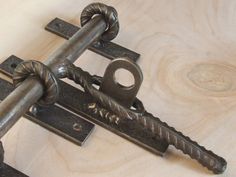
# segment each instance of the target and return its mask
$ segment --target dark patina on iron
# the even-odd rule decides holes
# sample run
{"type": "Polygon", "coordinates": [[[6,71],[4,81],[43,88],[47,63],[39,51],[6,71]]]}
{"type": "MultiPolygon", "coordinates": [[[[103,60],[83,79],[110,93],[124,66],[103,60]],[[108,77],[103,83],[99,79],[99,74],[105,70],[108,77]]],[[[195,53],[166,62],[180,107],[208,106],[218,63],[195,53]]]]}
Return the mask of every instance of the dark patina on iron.
{"type": "MultiPolygon", "coordinates": [[[[141,101],[136,97],[142,82],[142,72],[138,65],[135,63],[139,57],[137,53],[109,41],[115,38],[119,30],[118,16],[116,10],[112,7],[99,3],[94,3],[87,6],[83,11],[81,15],[81,28],[56,18],[46,26],[46,29],[69,40],[55,52],[43,63],[31,60],[29,61],[23,61],[13,55],[0,65],[1,72],[11,77],[16,87],[14,90],[13,85],[0,79],[0,86],[3,90],[0,95],[0,99],[3,100],[0,106],[0,138],[14,125],[21,116],[28,118],[42,126],[72,142],[82,145],[93,129],[94,125],[86,120],[96,123],[152,152],[163,155],[168,147],[168,145],[172,145],[200,163],[205,167],[217,174],[225,172],[227,162],[221,157],[199,145],[188,137],[177,131],[172,127],[146,111],[141,101]],[[95,76],[72,64],[87,48],[112,60],[107,68],[103,77],[95,76]],[[125,69],[132,73],[134,77],[134,84],[129,87],[122,86],[115,81],[114,74],[119,69],[125,69]],[[75,88],[59,80],[63,78],[69,78],[82,87],[83,91],[75,88]],[[45,107],[46,103],[51,105],[45,107]],[[52,104],[57,102],[57,106],[52,104]],[[54,113],[59,115],[55,117],[54,113]]],[[[7,176],[17,176],[15,170],[3,163],[3,147],[0,153],[2,158],[0,170],[1,174],[7,174],[7,176]]]]}

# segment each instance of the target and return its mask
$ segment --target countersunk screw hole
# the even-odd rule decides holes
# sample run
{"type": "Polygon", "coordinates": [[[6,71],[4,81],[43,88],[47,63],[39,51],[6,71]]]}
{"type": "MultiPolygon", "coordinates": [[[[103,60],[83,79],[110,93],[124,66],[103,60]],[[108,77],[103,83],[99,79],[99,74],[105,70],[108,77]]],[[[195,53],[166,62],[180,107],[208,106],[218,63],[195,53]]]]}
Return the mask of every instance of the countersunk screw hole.
{"type": "Polygon", "coordinates": [[[78,131],[78,132],[82,130],[82,126],[76,123],[74,123],[73,126],[73,130],[78,131]]]}
{"type": "Polygon", "coordinates": [[[62,24],[61,23],[57,23],[54,25],[58,28],[61,28],[62,26],[62,24]]]}
{"type": "Polygon", "coordinates": [[[13,63],[9,66],[12,66],[10,67],[14,69],[18,66],[17,65],[16,63],[13,63]]]}
{"type": "Polygon", "coordinates": [[[38,112],[38,110],[37,106],[33,105],[32,105],[29,110],[29,112],[36,116],[38,112]]]}

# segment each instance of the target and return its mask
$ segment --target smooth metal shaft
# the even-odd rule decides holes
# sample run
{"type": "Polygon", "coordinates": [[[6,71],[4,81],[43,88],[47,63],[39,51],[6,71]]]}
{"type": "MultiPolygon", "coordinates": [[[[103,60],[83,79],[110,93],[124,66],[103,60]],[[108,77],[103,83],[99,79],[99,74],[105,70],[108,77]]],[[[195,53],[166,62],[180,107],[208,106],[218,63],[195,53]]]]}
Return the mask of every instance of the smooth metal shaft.
{"type": "Polygon", "coordinates": [[[0,133],[0,137],[2,137],[15,123],[25,112],[26,111],[35,103],[35,99],[37,101],[43,94],[43,90],[44,90],[43,86],[40,81],[36,78],[31,77],[24,81],[24,84],[22,84],[14,91],[3,101],[1,102],[0,107],[0,126],[1,128],[0,133]]]}
{"type": "MultiPolygon", "coordinates": [[[[44,88],[41,82],[37,78],[29,77],[18,87],[5,99],[1,102],[0,107],[0,138],[8,131],[27,110],[42,97],[44,88]]],[[[97,16],[92,19],[85,25],[69,40],[58,49],[44,62],[54,73],[57,77],[60,73],[57,66],[67,59],[72,62],[73,62],[97,39],[101,36],[106,29],[106,23],[101,16],[97,16]]]]}
{"type": "Polygon", "coordinates": [[[102,16],[97,16],[92,19],[77,32],[72,38],[53,53],[44,64],[45,64],[50,67],[54,74],[59,74],[58,71],[59,73],[57,66],[66,59],[72,62],[72,63],[76,61],[81,54],[95,41],[100,37],[102,33],[106,30],[107,26],[105,21],[104,21],[102,16]]]}

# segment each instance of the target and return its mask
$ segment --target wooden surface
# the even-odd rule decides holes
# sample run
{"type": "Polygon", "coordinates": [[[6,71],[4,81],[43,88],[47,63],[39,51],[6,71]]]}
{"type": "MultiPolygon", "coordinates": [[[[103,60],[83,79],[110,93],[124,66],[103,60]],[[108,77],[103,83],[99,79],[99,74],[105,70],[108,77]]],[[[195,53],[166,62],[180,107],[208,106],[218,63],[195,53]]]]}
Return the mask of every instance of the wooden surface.
{"type": "MultiPolygon", "coordinates": [[[[143,54],[139,63],[144,73],[144,82],[140,91],[139,96],[148,110],[194,139],[201,144],[227,159],[228,167],[225,173],[218,176],[231,177],[236,176],[236,45],[236,0],[184,0],[180,1],[170,0],[129,0],[123,1],[112,0],[103,2],[112,5],[118,10],[121,27],[119,35],[114,41],[143,54]]],[[[4,145],[6,150],[5,161],[16,168],[33,177],[75,177],[79,176],[88,177],[165,177],[169,176],[182,177],[201,177],[214,176],[203,167],[180,152],[171,147],[163,158],[154,155],[98,126],[86,143],[82,148],[72,144],[23,118],[3,138],[4,145]]],[[[13,54],[25,59],[34,59],[43,61],[54,50],[62,44],[64,40],[44,30],[44,26],[56,16],[80,25],[79,17],[83,8],[92,1],[68,0],[10,0],[1,2],[0,11],[0,55],[1,61],[13,54]]],[[[92,73],[102,75],[109,60],[88,51],[75,63],[92,73]]]]}

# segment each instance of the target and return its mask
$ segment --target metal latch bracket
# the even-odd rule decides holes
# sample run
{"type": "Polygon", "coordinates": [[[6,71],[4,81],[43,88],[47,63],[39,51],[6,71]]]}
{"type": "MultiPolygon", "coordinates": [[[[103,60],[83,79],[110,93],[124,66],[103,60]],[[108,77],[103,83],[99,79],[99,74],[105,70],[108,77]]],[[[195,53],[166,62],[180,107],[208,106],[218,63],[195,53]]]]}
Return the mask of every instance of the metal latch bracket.
{"type": "MultiPolygon", "coordinates": [[[[141,55],[133,51],[123,47],[113,42],[100,40],[94,43],[90,46],[87,48],[90,50],[105,57],[109,59],[122,58],[128,58],[136,62],[137,62],[141,55]]],[[[59,18],[56,18],[47,24],[45,28],[46,30],[55,34],[65,39],[69,40],[76,32],[80,30],[80,28],[59,18]]]]}

